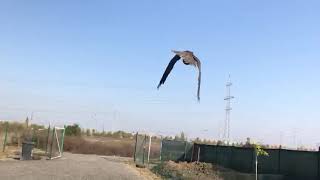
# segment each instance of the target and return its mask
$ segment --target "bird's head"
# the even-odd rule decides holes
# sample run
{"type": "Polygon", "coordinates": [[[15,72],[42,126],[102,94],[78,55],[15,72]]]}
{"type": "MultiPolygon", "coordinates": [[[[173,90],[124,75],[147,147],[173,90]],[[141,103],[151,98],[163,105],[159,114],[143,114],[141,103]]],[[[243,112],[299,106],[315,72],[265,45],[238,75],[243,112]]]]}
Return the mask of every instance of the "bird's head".
{"type": "Polygon", "coordinates": [[[185,50],[187,51],[183,51],[185,52],[193,54],[193,52],[188,50],[185,50]]]}

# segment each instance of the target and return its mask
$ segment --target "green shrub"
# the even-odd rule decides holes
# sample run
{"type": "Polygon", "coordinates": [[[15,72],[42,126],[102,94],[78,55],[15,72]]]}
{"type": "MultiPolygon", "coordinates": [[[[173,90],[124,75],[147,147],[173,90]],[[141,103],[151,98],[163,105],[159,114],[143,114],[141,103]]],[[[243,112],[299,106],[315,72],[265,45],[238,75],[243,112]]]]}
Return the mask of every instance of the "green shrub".
{"type": "Polygon", "coordinates": [[[68,125],[65,130],[65,135],[68,136],[81,136],[81,129],[79,125],[78,124],[74,124],[72,125],[68,125]]]}

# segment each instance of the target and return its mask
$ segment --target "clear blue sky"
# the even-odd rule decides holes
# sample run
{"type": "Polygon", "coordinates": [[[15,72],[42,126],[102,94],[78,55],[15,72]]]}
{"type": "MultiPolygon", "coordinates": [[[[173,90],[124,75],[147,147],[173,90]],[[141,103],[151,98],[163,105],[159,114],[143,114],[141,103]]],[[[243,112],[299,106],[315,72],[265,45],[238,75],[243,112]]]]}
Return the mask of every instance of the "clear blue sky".
{"type": "Polygon", "coordinates": [[[190,138],[196,136],[218,138],[224,118],[224,109],[225,83],[230,72],[233,83],[232,92],[235,97],[231,117],[231,137],[236,140],[243,140],[247,137],[269,143],[279,143],[281,134],[284,143],[294,145],[294,138],[298,144],[314,145],[320,141],[319,81],[320,53],[320,1],[254,1],[168,1],[37,1],[1,1],[0,6],[0,119],[22,120],[34,111],[34,121],[42,123],[60,124],[78,122],[84,127],[96,127],[101,130],[104,124],[106,130],[122,129],[132,131],[137,130],[173,134],[184,130],[190,138]],[[192,50],[202,62],[203,72],[201,103],[196,102],[196,71],[191,67],[178,63],[164,86],[157,91],[156,86],[168,62],[173,55],[170,49],[183,50],[192,50]]]}

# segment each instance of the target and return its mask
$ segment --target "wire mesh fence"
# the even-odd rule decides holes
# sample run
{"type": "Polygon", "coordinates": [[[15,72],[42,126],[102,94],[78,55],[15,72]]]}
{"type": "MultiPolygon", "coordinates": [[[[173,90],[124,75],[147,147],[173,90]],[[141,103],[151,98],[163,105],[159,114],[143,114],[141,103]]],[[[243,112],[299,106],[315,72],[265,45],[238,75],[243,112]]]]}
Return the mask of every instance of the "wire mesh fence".
{"type": "Polygon", "coordinates": [[[153,136],[145,134],[138,134],[138,132],[135,136],[136,141],[135,142],[134,156],[134,160],[137,166],[143,167],[150,164],[151,163],[155,163],[160,161],[160,153],[161,149],[160,147],[161,139],[160,139],[155,136],[153,136]]]}
{"type": "Polygon", "coordinates": [[[22,145],[27,143],[28,144],[32,144],[33,149],[32,152],[35,156],[44,156],[48,158],[48,159],[52,159],[57,158],[62,156],[64,140],[64,135],[65,129],[57,127],[52,128],[34,124],[28,125],[27,123],[15,122],[0,121],[0,151],[2,152],[1,157],[4,158],[9,154],[15,158],[19,158],[19,153],[21,159],[22,151],[22,145]]]}
{"type": "Polygon", "coordinates": [[[39,129],[34,132],[34,136],[33,140],[35,143],[35,148],[36,148],[45,152],[45,153],[49,152],[47,150],[48,146],[49,134],[50,128],[42,128],[44,129],[39,129]]]}
{"type": "Polygon", "coordinates": [[[134,160],[137,166],[144,166],[147,162],[147,144],[147,135],[137,133],[136,136],[135,151],[134,156],[134,160]]]}
{"type": "Polygon", "coordinates": [[[175,161],[191,161],[192,147],[192,143],[186,141],[168,140],[162,140],[161,143],[161,160],[164,161],[172,160],[175,161]]]}
{"type": "Polygon", "coordinates": [[[49,132],[47,144],[47,151],[49,159],[53,159],[61,157],[63,152],[63,148],[64,138],[65,128],[55,127],[53,129],[48,131],[49,132]]]}
{"type": "Polygon", "coordinates": [[[8,128],[8,123],[2,123],[1,121],[0,128],[0,149],[3,153],[5,150],[7,142],[8,128]]]}

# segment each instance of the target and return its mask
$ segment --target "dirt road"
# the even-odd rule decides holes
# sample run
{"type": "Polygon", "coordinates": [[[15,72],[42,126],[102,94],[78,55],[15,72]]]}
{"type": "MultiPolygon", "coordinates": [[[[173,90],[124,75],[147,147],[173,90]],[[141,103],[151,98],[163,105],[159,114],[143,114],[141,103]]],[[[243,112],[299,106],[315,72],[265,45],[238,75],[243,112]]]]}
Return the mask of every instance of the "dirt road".
{"type": "Polygon", "coordinates": [[[149,176],[143,175],[135,168],[129,165],[124,161],[128,161],[123,158],[103,157],[95,155],[85,155],[65,153],[62,158],[53,160],[44,160],[22,161],[15,160],[5,161],[0,161],[0,179],[3,180],[140,180],[151,179],[149,176]]]}

